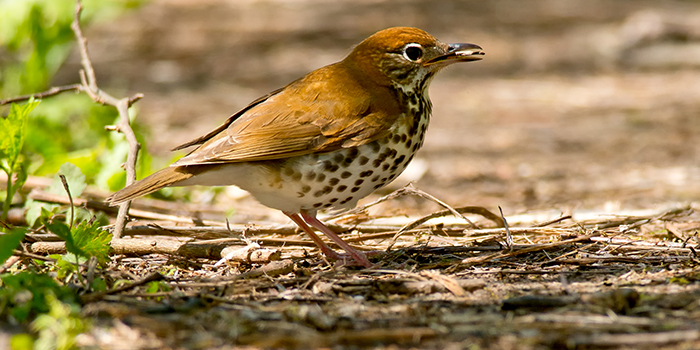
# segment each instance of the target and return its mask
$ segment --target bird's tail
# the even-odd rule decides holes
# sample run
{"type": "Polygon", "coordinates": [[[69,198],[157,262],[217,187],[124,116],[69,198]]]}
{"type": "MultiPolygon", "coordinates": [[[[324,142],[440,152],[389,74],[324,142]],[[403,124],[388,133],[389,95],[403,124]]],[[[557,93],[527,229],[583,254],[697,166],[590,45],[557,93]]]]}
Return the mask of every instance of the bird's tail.
{"type": "Polygon", "coordinates": [[[193,176],[194,174],[180,167],[167,167],[141,180],[134,183],[115,193],[105,201],[111,206],[114,206],[122,203],[154,192],[162,188],[174,185],[193,176]]]}

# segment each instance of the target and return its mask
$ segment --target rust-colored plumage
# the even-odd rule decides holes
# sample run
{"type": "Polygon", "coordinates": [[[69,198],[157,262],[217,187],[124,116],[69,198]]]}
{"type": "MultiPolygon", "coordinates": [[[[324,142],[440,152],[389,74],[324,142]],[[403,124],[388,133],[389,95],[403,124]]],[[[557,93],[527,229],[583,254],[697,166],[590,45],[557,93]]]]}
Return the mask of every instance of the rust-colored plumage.
{"type": "Polygon", "coordinates": [[[198,147],[170,166],[115,193],[108,201],[115,205],[169,186],[206,185],[236,185],[250,192],[263,204],[283,211],[313,239],[330,259],[337,260],[344,257],[329,248],[307,225],[317,228],[348,252],[357,265],[372,266],[366,257],[351,247],[315,218],[316,211],[323,208],[355,206],[358,200],[394,179],[406,166],[422,143],[430,114],[431,105],[426,90],[435,73],[450,63],[478,60],[484,55],[480,47],[470,44],[444,44],[419,28],[397,27],[378,32],[359,44],[344,60],[316,70],[280,89],[260,98],[232,116],[222,125],[208,134],[175,148],[198,147]]]}

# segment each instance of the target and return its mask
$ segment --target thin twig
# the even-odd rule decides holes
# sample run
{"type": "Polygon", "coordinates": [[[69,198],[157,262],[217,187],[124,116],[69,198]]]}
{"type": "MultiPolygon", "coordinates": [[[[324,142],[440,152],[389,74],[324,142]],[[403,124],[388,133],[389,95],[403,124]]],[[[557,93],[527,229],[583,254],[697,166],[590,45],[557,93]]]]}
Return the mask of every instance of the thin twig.
{"type": "Polygon", "coordinates": [[[325,218],[326,221],[332,220],[344,216],[351,215],[360,213],[371,207],[386,201],[408,194],[407,187],[410,185],[406,185],[406,186],[380,198],[372,202],[360,207],[345,211],[341,211],[337,213],[330,215],[325,218]]]}
{"type": "MultiPolygon", "coordinates": [[[[128,185],[136,181],[136,175],[135,166],[140,146],[131,127],[130,128],[128,113],[128,99],[121,99],[116,107],[119,111],[120,118],[119,129],[125,136],[130,146],[125,165],[126,169],[126,184],[128,185]]],[[[128,220],[127,216],[131,204],[130,200],[120,205],[113,235],[114,238],[120,238],[128,220]]]]}
{"type": "MultiPolygon", "coordinates": [[[[140,93],[132,97],[117,99],[106,93],[98,88],[95,74],[88,51],[87,44],[87,40],[84,36],[80,27],[80,18],[82,10],[82,4],[80,0],[77,0],[75,15],[74,20],[71,27],[75,34],[78,44],[81,57],[81,64],[83,68],[80,72],[81,83],[84,87],[84,91],[96,102],[113,106],[117,108],[120,118],[120,122],[117,129],[124,134],[129,145],[129,150],[125,164],[126,172],[126,184],[128,185],[136,181],[136,174],[135,167],[138,153],[140,146],[130,126],[129,122],[128,109],[132,103],[143,97],[140,93]]],[[[113,232],[113,238],[118,240],[121,236],[127,221],[127,217],[130,205],[130,202],[125,202],[119,208],[116,222],[113,232]]]]}
{"type": "MultiPolygon", "coordinates": [[[[193,216],[181,216],[162,214],[157,212],[134,209],[130,209],[130,214],[132,217],[156,220],[160,220],[191,224],[193,221],[193,216]]],[[[35,189],[30,192],[28,197],[34,200],[52,203],[57,203],[66,205],[71,203],[66,196],[58,195],[35,189]]],[[[85,199],[80,197],[73,199],[75,206],[83,206],[89,209],[99,210],[109,213],[113,213],[117,211],[117,209],[109,206],[102,201],[85,199]]],[[[203,225],[214,226],[223,226],[223,223],[215,221],[205,220],[200,221],[203,225]]]]}
{"type": "MultiPolygon", "coordinates": [[[[469,206],[465,207],[454,208],[454,210],[462,214],[475,214],[480,215],[492,221],[498,225],[497,227],[504,227],[502,218],[494,214],[485,208],[476,206],[469,206]]],[[[447,216],[453,213],[448,209],[430,214],[412,222],[403,226],[400,230],[401,233],[415,228],[428,221],[435,218],[447,216]]]]}
{"type": "Polygon", "coordinates": [[[27,252],[15,249],[14,251],[13,249],[13,255],[18,256],[26,257],[37,260],[49,262],[55,262],[58,260],[43,255],[31,253],[32,252],[27,252]]]}
{"type": "Polygon", "coordinates": [[[414,187],[410,182],[404,187],[389,194],[373,202],[361,207],[331,215],[325,219],[330,220],[343,216],[360,213],[370,207],[391,199],[397,198],[406,195],[415,195],[432,201],[447,209],[455,216],[464,220],[474,228],[479,230],[479,227],[459,212],[446,203],[427,193],[414,187]]]}
{"type": "Polygon", "coordinates": [[[32,98],[39,99],[52,96],[68,91],[74,91],[78,92],[82,91],[82,84],[72,84],[63,86],[53,87],[43,92],[31,94],[23,95],[5,99],[0,101],[0,105],[3,105],[16,102],[26,101],[32,98]]]}
{"type": "MultiPolygon", "coordinates": [[[[388,246],[387,251],[391,249],[400,236],[410,231],[428,221],[435,218],[446,216],[453,213],[448,209],[430,214],[405,225],[394,235],[388,246]]],[[[503,220],[502,218],[494,214],[490,211],[483,207],[473,206],[466,207],[455,208],[454,210],[462,214],[468,213],[480,215],[496,223],[500,227],[504,227],[503,220]]]]}
{"type": "Polygon", "coordinates": [[[573,218],[572,217],[571,215],[566,215],[555,219],[540,223],[533,226],[534,227],[543,227],[547,226],[569,219],[573,218]]]}
{"type": "Polygon", "coordinates": [[[578,242],[586,241],[590,241],[592,237],[590,236],[580,236],[572,239],[556,242],[536,245],[506,253],[501,252],[489,255],[463,259],[461,264],[467,264],[471,265],[479,263],[483,263],[488,261],[515,256],[527,253],[540,251],[578,242]]]}
{"type": "Polygon", "coordinates": [[[81,62],[84,72],[85,80],[84,85],[89,88],[89,90],[95,93],[99,91],[97,85],[95,73],[87,50],[87,41],[82,32],[80,25],[80,19],[83,7],[82,6],[81,0],[76,0],[76,9],[74,19],[71,24],[71,28],[75,34],[81,53],[81,62]]]}
{"type": "Polygon", "coordinates": [[[145,284],[150,282],[157,281],[165,279],[165,278],[162,274],[155,272],[147,276],[142,279],[126,285],[108,290],[99,292],[96,292],[81,296],[81,300],[83,303],[87,303],[95,301],[107,295],[119,293],[145,284]]]}
{"type": "Polygon", "coordinates": [[[509,249],[511,253],[513,250],[513,238],[508,224],[503,213],[501,206],[498,206],[499,211],[504,224],[504,226],[506,233],[506,245],[509,249]]]}
{"type": "Polygon", "coordinates": [[[294,265],[293,261],[288,259],[283,260],[276,260],[257,268],[251,269],[250,271],[237,275],[223,277],[214,279],[204,280],[200,282],[174,282],[169,285],[180,287],[190,287],[194,288],[209,287],[219,287],[233,284],[242,279],[258,277],[264,275],[272,276],[273,277],[293,271],[294,265]]]}
{"type": "Polygon", "coordinates": [[[447,209],[451,211],[455,216],[464,220],[471,225],[475,230],[481,228],[475,224],[459,212],[446,203],[428,193],[416,188],[411,184],[409,183],[406,187],[410,194],[416,195],[432,201],[447,209]]]}

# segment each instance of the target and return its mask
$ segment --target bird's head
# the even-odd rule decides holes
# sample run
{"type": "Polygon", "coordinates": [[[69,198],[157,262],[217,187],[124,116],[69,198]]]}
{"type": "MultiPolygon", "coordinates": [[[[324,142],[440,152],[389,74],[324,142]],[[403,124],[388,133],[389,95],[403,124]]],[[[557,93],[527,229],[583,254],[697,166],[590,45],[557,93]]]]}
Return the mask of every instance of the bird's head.
{"type": "Polygon", "coordinates": [[[368,78],[381,85],[391,85],[404,89],[425,89],[433,75],[442,68],[453,63],[479,60],[483,58],[484,53],[478,45],[464,43],[446,44],[441,42],[423,30],[409,27],[394,27],[377,32],[357,45],[343,62],[347,65],[359,70],[368,78]]]}

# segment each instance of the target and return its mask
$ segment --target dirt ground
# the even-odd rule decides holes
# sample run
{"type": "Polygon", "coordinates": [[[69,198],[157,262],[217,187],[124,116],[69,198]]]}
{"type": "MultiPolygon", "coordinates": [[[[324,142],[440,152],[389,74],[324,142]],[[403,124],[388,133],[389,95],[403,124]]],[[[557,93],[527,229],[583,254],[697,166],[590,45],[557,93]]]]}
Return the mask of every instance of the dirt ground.
{"type": "MultiPolygon", "coordinates": [[[[264,347],[512,349],[576,348],[671,349],[700,349],[700,287],[696,254],[700,166],[700,3],[693,1],[595,0],[471,1],[162,1],[153,1],[106,23],[96,23],[86,31],[98,79],[103,89],[146,95],[137,105],[139,121],[151,127],[147,150],[169,159],[168,149],[210,130],[252,100],[312,70],[343,58],[353,45],[377,30],[398,25],[421,27],[445,42],[472,42],[485,48],[485,60],[449,68],[435,79],[429,91],[435,107],[425,146],[402,177],[362,203],[368,203],[408,183],[456,207],[481,206],[495,212],[500,205],[513,230],[514,250],[509,251],[505,231],[478,231],[448,216],[402,237],[388,255],[380,257],[377,272],[319,266],[317,252],[289,244],[276,263],[239,264],[224,272],[210,260],[169,256],[123,257],[113,271],[136,280],[154,271],[175,268],[179,277],[168,281],[175,288],[156,299],[135,292],[91,304],[101,327],[83,339],[84,344],[112,348],[209,348],[264,347]],[[191,283],[253,272],[220,285],[195,286],[191,283]],[[539,229],[533,226],[564,215],[572,218],[539,229]]],[[[227,190],[215,197],[203,190],[188,207],[217,208],[206,217],[222,223],[226,212],[232,224],[289,225],[282,214],[261,206],[239,191],[227,190]]],[[[437,204],[412,195],[381,203],[369,211],[369,219],[385,217],[384,221],[365,221],[349,236],[395,232],[400,226],[441,209],[437,204]],[[393,229],[367,231],[380,224],[393,229]]],[[[72,83],[80,65],[77,53],[62,68],[54,84],[72,83]]],[[[366,247],[387,248],[392,235],[356,241],[366,247]]],[[[273,234],[247,237],[264,239],[286,236],[273,234]]]]}

